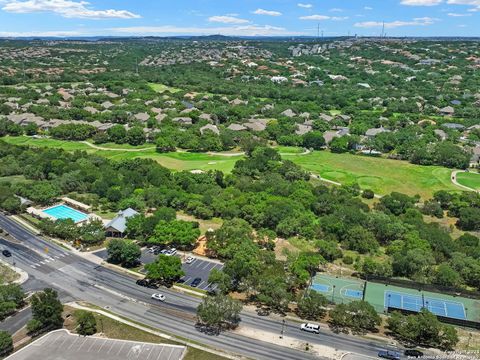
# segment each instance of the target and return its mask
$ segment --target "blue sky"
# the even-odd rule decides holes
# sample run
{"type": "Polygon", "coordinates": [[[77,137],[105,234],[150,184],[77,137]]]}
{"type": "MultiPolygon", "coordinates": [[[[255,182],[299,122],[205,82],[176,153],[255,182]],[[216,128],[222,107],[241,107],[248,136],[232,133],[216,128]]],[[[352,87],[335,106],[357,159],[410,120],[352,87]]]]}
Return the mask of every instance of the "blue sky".
{"type": "Polygon", "coordinates": [[[223,34],[228,35],[316,35],[318,23],[325,36],[352,35],[379,35],[384,21],[387,35],[398,36],[480,36],[480,0],[271,0],[91,0],[87,1],[77,0],[0,0],[0,36],[87,36],[110,35],[121,36],[154,35],[158,36],[223,34]]]}

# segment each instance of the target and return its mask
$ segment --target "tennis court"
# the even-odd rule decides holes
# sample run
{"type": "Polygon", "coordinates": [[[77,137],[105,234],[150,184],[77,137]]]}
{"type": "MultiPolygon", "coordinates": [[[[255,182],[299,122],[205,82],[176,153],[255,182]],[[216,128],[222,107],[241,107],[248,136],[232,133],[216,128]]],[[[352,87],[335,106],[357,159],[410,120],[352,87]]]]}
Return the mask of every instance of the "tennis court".
{"type": "Polygon", "coordinates": [[[384,300],[384,306],[387,308],[394,308],[417,312],[420,312],[422,308],[426,308],[435,315],[440,316],[458,319],[466,320],[466,314],[464,305],[462,303],[434,298],[398,292],[390,291],[385,291],[384,300]]]}
{"type": "Polygon", "coordinates": [[[343,303],[355,300],[363,300],[364,281],[353,279],[349,279],[326,275],[327,274],[318,274],[313,280],[311,287],[311,289],[321,293],[334,303],[343,303]]]}

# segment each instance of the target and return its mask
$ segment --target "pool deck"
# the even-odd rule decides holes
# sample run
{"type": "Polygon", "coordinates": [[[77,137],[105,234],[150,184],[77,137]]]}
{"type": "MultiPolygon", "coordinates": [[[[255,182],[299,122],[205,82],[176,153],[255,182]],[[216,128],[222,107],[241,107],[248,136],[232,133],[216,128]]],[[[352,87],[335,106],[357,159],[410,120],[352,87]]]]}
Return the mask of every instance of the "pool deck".
{"type": "Polygon", "coordinates": [[[32,216],[41,219],[48,219],[54,221],[61,219],[65,219],[69,218],[73,220],[77,225],[85,222],[92,219],[100,220],[104,223],[104,219],[93,213],[88,213],[84,211],[76,209],[68,204],[64,202],[60,202],[42,209],[38,209],[34,207],[30,207],[26,209],[26,212],[32,216]],[[76,212],[86,216],[80,219],[76,219],[72,217],[57,217],[53,214],[46,212],[52,209],[58,208],[59,207],[65,207],[69,209],[73,212],[76,212]]]}

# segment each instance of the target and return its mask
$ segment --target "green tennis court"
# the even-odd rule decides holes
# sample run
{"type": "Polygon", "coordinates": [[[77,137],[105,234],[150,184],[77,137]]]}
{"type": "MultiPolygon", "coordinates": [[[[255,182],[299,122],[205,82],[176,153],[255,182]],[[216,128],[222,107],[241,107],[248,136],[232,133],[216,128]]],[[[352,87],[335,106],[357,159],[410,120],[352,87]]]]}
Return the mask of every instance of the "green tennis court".
{"type": "Polygon", "coordinates": [[[454,319],[467,320],[475,322],[480,322],[480,300],[442,294],[391,285],[372,282],[365,282],[363,280],[329,275],[321,273],[315,276],[312,282],[311,289],[323,294],[328,300],[337,303],[346,303],[356,300],[364,300],[368,302],[375,308],[378,313],[386,313],[388,307],[419,312],[421,308],[426,307],[432,312],[437,315],[454,319]]]}
{"type": "Polygon", "coordinates": [[[363,298],[364,281],[337,277],[324,274],[319,274],[314,277],[311,288],[327,297],[331,301],[337,303],[343,303],[355,300],[362,300],[363,298]]]}

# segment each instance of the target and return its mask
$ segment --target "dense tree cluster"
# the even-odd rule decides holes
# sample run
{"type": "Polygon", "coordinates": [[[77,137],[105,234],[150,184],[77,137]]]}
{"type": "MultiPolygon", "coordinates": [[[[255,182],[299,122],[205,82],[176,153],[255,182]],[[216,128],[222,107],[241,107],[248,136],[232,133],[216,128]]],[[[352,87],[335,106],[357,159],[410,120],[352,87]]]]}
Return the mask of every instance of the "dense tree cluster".
{"type": "MultiPolygon", "coordinates": [[[[359,258],[345,257],[343,262],[352,264],[365,275],[396,276],[405,277],[418,281],[453,286],[467,286],[479,288],[478,236],[466,235],[455,242],[446,229],[435,223],[424,223],[418,198],[396,193],[381,198],[373,210],[363,202],[357,187],[329,187],[311,184],[307,173],[293,163],[283,160],[275,150],[256,145],[251,147],[246,158],[237,162],[232,174],[227,176],[217,171],[195,174],[188,172],[172,172],[150,160],[138,159],[116,162],[79,152],[70,153],[49,149],[32,149],[0,143],[2,170],[11,175],[23,175],[29,182],[28,186],[18,184],[10,185],[15,194],[27,196],[30,189],[39,189],[33,200],[41,203],[50,202],[47,193],[72,195],[97,208],[115,210],[123,209],[129,206],[141,211],[148,208],[156,208],[152,216],[138,215],[127,222],[127,235],[144,242],[190,248],[199,235],[198,224],[175,220],[175,210],[182,210],[199,218],[208,219],[215,216],[224,219],[223,227],[206,235],[211,255],[226,260],[223,278],[216,280],[222,283],[225,291],[238,289],[246,291],[252,296],[262,296],[262,301],[284,311],[295,289],[304,287],[313,271],[326,261],[342,258],[345,248],[368,256],[359,258]],[[278,236],[303,238],[314,246],[316,252],[287,257],[287,267],[275,260],[273,240],[278,236]],[[387,256],[379,260],[378,251],[382,246],[387,256]],[[42,189],[48,189],[41,198],[42,189]]],[[[465,229],[475,229],[478,194],[472,193],[451,194],[439,191],[432,201],[459,219],[459,226],[465,229]]],[[[99,224],[77,227],[67,221],[53,222],[43,221],[44,231],[66,239],[78,239],[86,243],[93,243],[102,238],[99,224]]]]}
{"type": "Polygon", "coordinates": [[[53,330],[62,327],[64,321],[62,316],[63,306],[59,299],[56,291],[48,288],[36,293],[30,298],[30,302],[32,311],[32,319],[27,324],[27,329],[29,333],[36,334],[40,332],[53,330]]]}
{"type": "Polygon", "coordinates": [[[114,264],[118,264],[128,268],[129,267],[133,267],[139,265],[140,261],[141,251],[140,246],[132,241],[128,240],[117,239],[113,239],[107,243],[107,250],[108,256],[107,261],[114,264]]]}
{"type": "Polygon", "coordinates": [[[80,225],[79,227],[72,219],[59,219],[54,221],[49,219],[42,219],[38,224],[38,226],[42,231],[45,234],[72,242],[77,241],[85,245],[92,245],[100,243],[105,240],[105,232],[103,224],[101,220],[90,220],[86,223],[80,225]]]}
{"type": "Polygon", "coordinates": [[[439,348],[443,350],[453,350],[459,339],[456,329],[452,326],[443,324],[437,319],[437,317],[424,308],[418,315],[410,315],[406,316],[396,312],[391,315],[387,321],[389,329],[393,335],[401,341],[409,345],[431,347],[439,348]]]}
{"type": "Polygon", "coordinates": [[[4,319],[13,313],[24,305],[25,301],[25,294],[20,286],[16,284],[8,284],[4,285],[0,285],[0,320],[4,319]]]}

